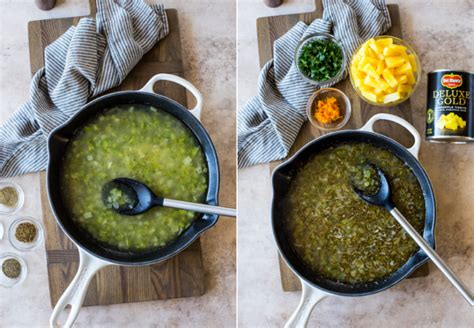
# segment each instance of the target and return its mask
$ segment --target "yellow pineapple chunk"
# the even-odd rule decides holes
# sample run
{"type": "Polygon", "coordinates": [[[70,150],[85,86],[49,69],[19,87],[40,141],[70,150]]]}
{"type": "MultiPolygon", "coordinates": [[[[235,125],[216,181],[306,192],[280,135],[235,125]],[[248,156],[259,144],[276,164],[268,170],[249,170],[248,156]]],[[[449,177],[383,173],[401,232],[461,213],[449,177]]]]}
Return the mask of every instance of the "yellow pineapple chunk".
{"type": "Polygon", "coordinates": [[[382,74],[383,77],[390,87],[395,88],[398,84],[398,82],[394,76],[390,71],[389,69],[385,69],[382,74]]]}
{"type": "Polygon", "coordinates": [[[363,84],[362,84],[360,88],[361,93],[362,92],[371,93],[375,92],[373,91],[375,90],[371,87],[367,86],[363,84]]]}
{"type": "Polygon", "coordinates": [[[358,66],[360,62],[360,58],[355,58],[352,60],[351,67],[351,72],[353,72],[353,69],[357,69],[357,65],[358,66]]]}
{"type": "Polygon", "coordinates": [[[396,68],[395,71],[395,75],[400,75],[409,74],[407,73],[412,72],[412,68],[409,62],[405,62],[402,66],[396,68]]]}
{"type": "Polygon", "coordinates": [[[414,85],[416,82],[413,72],[412,73],[411,71],[406,74],[407,76],[408,84],[410,85],[414,85]]]}
{"type": "Polygon", "coordinates": [[[385,58],[385,62],[388,68],[394,68],[403,65],[405,62],[404,58],[401,56],[395,56],[391,57],[387,57],[385,58]]]}
{"type": "Polygon", "coordinates": [[[367,74],[361,71],[357,71],[354,75],[355,77],[360,79],[363,80],[366,76],[367,74]]]}
{"type": "Polygon", "coordinates": [[[406,54],[406,47],[400,45],[392,44],[393,45],[389,45],[384,48],[383,55],[387,57],[390,56],[398,56],[406,54]]]}
{"type": "Polygon", "coordinates": [[[380,76],[385,68],[386,68],[385,61],[381,60],[378,64],[376,69],[376,73],[380,76]]]}
{"type": "Polygon", "coordinates": [[[383,55],[386,57],[391,56],[396,56],[401,55],[397,52],[399,51],[393,50],[390,46],[386,46],[383,51],[383,55]]]}
{"type": "Polygon", "coordinates": [[[466,125],[466,121],[465,121],[459,116],[457,115],[452,112],[447,115],[443,114],[439,117],[439,118],[436,124],[439,129],[449,129],[454,131],[459,129],[463,129],[466,125]]]}
{"type": "Polygon", "coordinates": [[[407,56],[410,63],[412,67],[414,72],[417,72],[417,68],[415,56],[414,54],[410,54],[407,56]]]}
{"type": "Polygon", "coordinates": [[[376,40],[376,42],[380,48],[381,47],[384,48],[388,46],[393,44],[393,39],[391,38],[384,38],[376,40]]]}
{"type": "Polygon", "coordinates": [[[366,65],[369,64],[370,64],[375,67],[377,66],[378,62],[376,59],[366,56],[361,60],[357,66],[359,70],[363,70],[366,65]]]}
{"type": "Polygon", "coordinates": [[[375,78],[378,78],[379,75],[377,74],[375,68],[370,64],[366,64],[368,65],[364,66],[363,71],[364,72],[371,76],[375,78]]]}
{"type": "Polygon", "coordinates": [[[357,66],[351,65],[350,70],[350,72],[354,78],[359,77],[359,73],[360,74],[358,69],[355,67],[357,66]]]}
{"type": "Polygon", "coordinates": [[[377,95],[374,93],[373,92],[361,91],[362,95],[367,99],[372,102],[376,103],[378,102],[377,95]]]}
{"type": "Polygon", "coordinates": [[[364,58],[374,58],[375,60],[376,56],[374,52],[373,52],[369,46],[367,46],[364,51],[363,54],[364,58]]]}
{"type": "Polygon", "coordinates": [[[373,88],[376,89],[380,88],[380,84],[378,84],[376,80],[375,80],[369,75],[368,74],[364,80],[363,79],[364,84],[373,88]]]}
{"type": "Polygon", "coordinates": [[[376,58],[380,61],[383,61],[385,57],[383,54],[376,54],[376,58]]]}
{"type": "Polygon", "coordinates": [[[365,77],[365,74],[353,66],[351,68],[351,72],[353,80],[356,86],[358,87],[362,84],[365,77]]]}
{"type": "Polygon", "coordinates": [[[395,93],[388,94],[384,96],[383,101],[385,104],[388,103],[389,103],[402,99],[402,97],[400,93],[398,92],[393,92],[395,93]]]}
{"type": "Polygon", "coordinates": [[[367,43],[366,43],[361,47],[360,52],[362,56],[366,56],[371,54],[369,50],[370,49],[367,43]]]}
{"type": "Polygon", "coordinates": [[[370,39],[367,43],[371,50],[377,54],[383,55],[383,51],[384,47],[379,46],[379,44],[375,42],[375,40],[374,39],[370,39]]]}
{"type": "Polygon", "coordinates": [[[360,48],[358,52],[358,54],[363,55],[366,48],[367,48],[367,44],[365,42],[360,48]]]}
{"type": "Polygon", "coordinates": [[[401,75],[398,79],[399,84],[406,84],[408,81],[407,76],[405,75],[401,75]]]}
{"type": "Polygon", "coordinates": [[[406,52],[407,48],[405,46],[401,45],[398,45],[394,44],[389,47],[391,47],[397,51],[401,54],[406,54],[406,52]]]}
{"type": "Polygon", "coordinates": [[[379,88],[375,88],[374,91],[374,92],[377,96],[377,98],[380,96],[385,96],[385,94],[383,90],[384,89],[379,88]]]}
{"type": "Polygon", "coordinates": [[[404,84],[399,84],[398,86],[398,90],[396,90],[400,93],[404,93],[407,94],[411,92],[412,88],[411,86],[404,84]]]}
{"type": "Polygon", "coordinates": [[[382,89],[383,90],[386,92],[390,87],[383,78],[381,78],[377,80],[377,82],[380,86],[382,89]]]}

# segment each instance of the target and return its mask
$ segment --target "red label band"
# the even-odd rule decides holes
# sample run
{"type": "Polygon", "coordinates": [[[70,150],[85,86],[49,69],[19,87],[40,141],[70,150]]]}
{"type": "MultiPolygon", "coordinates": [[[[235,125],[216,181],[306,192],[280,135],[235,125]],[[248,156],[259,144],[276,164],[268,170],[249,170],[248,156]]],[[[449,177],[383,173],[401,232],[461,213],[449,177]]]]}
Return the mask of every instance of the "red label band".
{"type": "Polygon", "coordinates": [[[450,74],[445,74],[447,75],[443,75],[441,79],[441,85],[450,89],[456,88],[461,86],[463,84],[463,80],[461,76],[460,75],[450,74]]]}

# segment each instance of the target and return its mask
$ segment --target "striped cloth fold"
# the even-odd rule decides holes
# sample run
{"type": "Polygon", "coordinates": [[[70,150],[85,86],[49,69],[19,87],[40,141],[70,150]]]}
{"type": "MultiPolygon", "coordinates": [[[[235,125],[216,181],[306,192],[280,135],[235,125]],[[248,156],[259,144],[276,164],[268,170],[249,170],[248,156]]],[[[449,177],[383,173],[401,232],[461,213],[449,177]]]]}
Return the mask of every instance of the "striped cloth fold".
{"type": "Polygon", "coordinates": [[[47,167],[48,158],[46,141],[49,134],[54,128],[66,121],[92,98],[121,83],[130,71],[153,45],[169,33],[167,17],[163,5],[148,5],[141,0],[97,0],[97,19],[87,18],[81,19],[77,26],[70,27],[63,35],[45,49],[45,66],[33,76],[30,89],[30,100],[18,108],[0,129],[0,177],[8,177],[43,170],[47,167]]]}
{"type": "MultiPolygon", "coordinates": [[[[305,81],[300,75],[294,62],[294,54],[297,46],[301,39],[313,33],[332,33],[342,43],[347,58],[351,58],[354,51],[361,43],[370,38],[383,33],[389,29],[391,25],[390,16],[384,0],[323,0],[324,13],[322,19],[316,19],[308,26],[302,22],[299,22],[274,43],[273,50],[274,58],[265,64],[260,73],[258,84],[258,94],[247,102],[238,113],[238,164],[241,168],[261,163],[265,163],[286,157],[299,132],[300,128],[306,119],[306,104],[310,96],[317,88],[305,81]]],[[[321,85],[327,87],[340,81],[340,79],[331,84],[321,85]]],[[[345,78],[346,72],[341,78],[345,78]]]]}

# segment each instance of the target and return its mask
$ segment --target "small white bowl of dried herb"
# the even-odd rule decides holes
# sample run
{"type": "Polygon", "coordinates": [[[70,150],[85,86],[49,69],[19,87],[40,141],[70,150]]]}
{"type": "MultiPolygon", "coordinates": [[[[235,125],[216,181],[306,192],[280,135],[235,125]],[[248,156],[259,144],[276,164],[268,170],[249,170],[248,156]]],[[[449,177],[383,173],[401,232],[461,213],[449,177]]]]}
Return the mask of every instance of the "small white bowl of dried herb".
{"type": "Polygon", "coordinates": [[[0,214],[12,214],[16,212],[21,209],[24,203],[24,193],[21,187],[17,184],[12,182],[2,181],[0,184],[0,214]]]}
{"type": "Polygon", "coordinates": [[[27,267],[25,261],[19,256],[15,254],[11,253],[0,254],[0,285],[6,287],[11,287],[15,285],[20,284],[25,278],[27,274],[27,267]]]}
{"type": "Polygon", "coordinates": [[[42,224],[38,221],[30,217],[22,217],[13,221],[9,229],[9,239],[12,246],[21,251],[30,250],[34,249],[39,246],[42,242],[44,238],[44,230],[42,224]]]}
{"type": "Polygon", "coordinates": [[[340,78],[344,73],[347,60],[342,44],[330,34],[320,33],[316,33],[308,36],[301,40],[296,49],[294,58],[296,66],[303,79],[312,84],[319,85],[328,85],[340,78]]]}

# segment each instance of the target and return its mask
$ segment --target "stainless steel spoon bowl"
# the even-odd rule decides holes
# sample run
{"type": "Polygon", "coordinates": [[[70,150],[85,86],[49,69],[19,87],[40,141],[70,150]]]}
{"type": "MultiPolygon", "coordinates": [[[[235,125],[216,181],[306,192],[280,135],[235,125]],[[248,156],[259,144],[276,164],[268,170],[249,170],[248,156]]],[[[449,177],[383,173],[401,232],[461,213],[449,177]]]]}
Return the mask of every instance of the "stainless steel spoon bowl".
{"type": "Polygon", "coordinates": [[[396,220],[409,235],[428,256],[433,262],[470,304],[471,306],[474,305],[473,294],[454,273],[434,250],[413,227],[406,219],[403,215],[395,206],[391,198],[391,191],[389,182],[383,171],[377,166],[373,164],[368,164],[373,167],[377,173],[380,181],[378,190],[374,193],[367,193],[353,185],[354,190],[360,198],[370,204],[385,207],[396,220]]]}

